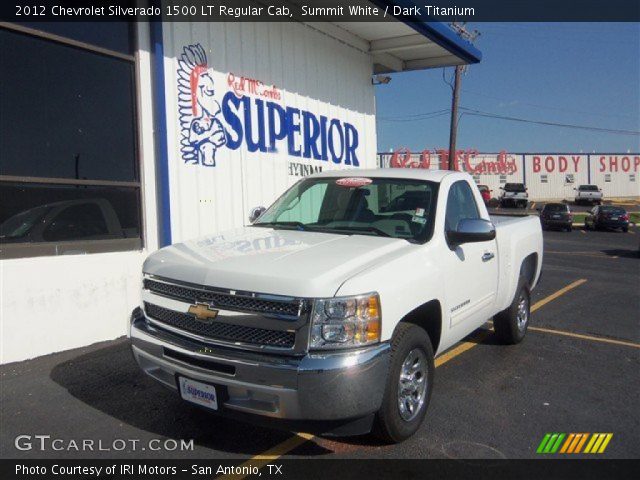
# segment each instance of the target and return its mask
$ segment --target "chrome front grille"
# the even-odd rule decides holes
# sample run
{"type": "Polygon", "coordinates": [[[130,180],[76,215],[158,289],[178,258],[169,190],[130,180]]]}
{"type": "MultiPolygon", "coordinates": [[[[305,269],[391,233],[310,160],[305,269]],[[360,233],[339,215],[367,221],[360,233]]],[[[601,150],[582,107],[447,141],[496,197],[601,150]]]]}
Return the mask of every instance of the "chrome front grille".
{"type": "Polygon", "coordinates": [[[146,314],[152,319],[172,327],[203,337],[224,342],[240,343],[252,345],[293,349],[295,342],[295,332],[283,330],[274,330],[237,325],[219,322],[205,323],[198,320],[192,315],[175,311],[145,302],[144,305],[146,314]]]}
{"type": "Polygon", "coordinates": [[[299,317],[302,302],[298,299],[286,300],[274,300],[242,295],[234,295],[203,289],[146,279],[144,279],[144,288],[155,294],[191,303],[200,302],[205,302],[216,308],[235,311],[257,313],[265,315],[277,315],[291,317],[299,317]]]}

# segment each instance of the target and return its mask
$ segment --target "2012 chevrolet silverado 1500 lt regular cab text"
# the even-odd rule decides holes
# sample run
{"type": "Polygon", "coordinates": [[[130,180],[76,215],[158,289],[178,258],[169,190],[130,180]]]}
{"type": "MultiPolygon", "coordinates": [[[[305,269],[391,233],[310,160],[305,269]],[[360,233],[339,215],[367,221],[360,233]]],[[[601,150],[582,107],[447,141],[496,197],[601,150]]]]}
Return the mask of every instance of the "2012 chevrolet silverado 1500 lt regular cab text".
{"type": "Polygon", "coordinates": [[[496,335],[506,343],[519,343],[526,334],[530,311],[530,293],[538,281],[542,259],[542,235],[537,217],[490,217],[471,177],[463,172],[383,169],[325,172],[305,178],[286,191],[269,209],[255,211],[260,216],[250,226],[169,246],[150,255],[143,267],[142,305],[131,314],[130,338],[134,355],[143,371],[178,392],[182,398],[223,414],[298,428],[298,423],[329,433],[362,433],[373,428],[387,441],[398,442],[414,434],[424,419],[434,384],[434,358],[492,318],[496,335]]]}

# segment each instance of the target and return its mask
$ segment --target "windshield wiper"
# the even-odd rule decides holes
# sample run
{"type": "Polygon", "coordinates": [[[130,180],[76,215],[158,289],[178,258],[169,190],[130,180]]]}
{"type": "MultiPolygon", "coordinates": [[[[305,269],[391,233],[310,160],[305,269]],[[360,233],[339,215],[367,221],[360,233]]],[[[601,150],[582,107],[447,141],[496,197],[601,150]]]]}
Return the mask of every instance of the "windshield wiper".
{"type": "Polygon", "coordinates": [[[285,222],[258,222],[253,224],[253,226],[257,226],[270,227],[274,228],[277,227],[281,227],[285,228],[292,227],[288,229],[295,229],[303,231],[309,229],[306,225],[300,222],[294,221],[289,221],[285,222]]]}
{"type": "Polygon", "coordinates": [[[330,227],[330,229],[335,230],[343,231],[364,232],[369,232],[374,233],[379,236],[386,237],[393,237],[390,234],[376,227],[371,226],[361,227],[342,227],[339,226],[335,227],[330,227]]]}

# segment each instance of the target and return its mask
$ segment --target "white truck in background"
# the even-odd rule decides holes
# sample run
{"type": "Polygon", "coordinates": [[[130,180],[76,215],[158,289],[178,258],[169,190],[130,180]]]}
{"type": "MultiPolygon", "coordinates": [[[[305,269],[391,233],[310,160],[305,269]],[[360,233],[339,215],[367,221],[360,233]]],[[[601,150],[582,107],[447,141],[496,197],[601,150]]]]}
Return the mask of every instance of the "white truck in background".
{"type": "Polygon", "coordinates": [[[602,190],[596,185],[591,185],[585,184],[583,185],[579,185],[576,190],[575,199],[575,204],[586,203],[601,205],[602,204],[603,196],[602,190]]]}
{"type": "Polygon", "coordinates": [[[495,333],[504,343],[515,344],[524,338],[530,318],[530,293],[539,280],[543,251],[541,227],[537,217],[489,217],[480,193],[469,174],[446,171],[382,169],[326,172],[306,177],[286,191],[269,209],[254,209],[249,226],[165,247],[149,256],[143,267],[142,305],[131,315],[130,338],[134,357],[144,372],[179,393],[183,399],[222,414],[251,420],[268,419],[267,424],[337,434],[365,433],[374,428],[387,442],[400,442],[415,433],[425,417],[434,384],[434,358],[493,318],[495,333]]]}

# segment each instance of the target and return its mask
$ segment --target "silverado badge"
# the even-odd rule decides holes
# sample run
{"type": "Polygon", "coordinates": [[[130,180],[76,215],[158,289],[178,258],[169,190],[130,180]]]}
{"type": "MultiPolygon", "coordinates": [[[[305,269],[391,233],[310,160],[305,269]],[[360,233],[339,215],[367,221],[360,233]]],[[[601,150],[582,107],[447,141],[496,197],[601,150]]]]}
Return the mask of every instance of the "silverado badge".
{"type": "Polygon", "coordinates": [[[188,313],[194,316],[198,320],[202,322],[210,324],[217,316],[219,310],[212,309],[209,305],[202,303],[196,303],[195,305],[191,305],[188,310],[188,313]]]}

